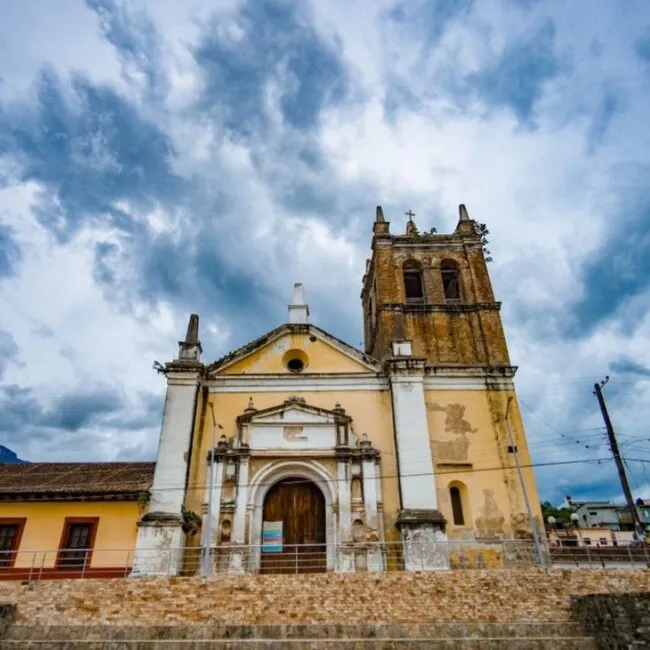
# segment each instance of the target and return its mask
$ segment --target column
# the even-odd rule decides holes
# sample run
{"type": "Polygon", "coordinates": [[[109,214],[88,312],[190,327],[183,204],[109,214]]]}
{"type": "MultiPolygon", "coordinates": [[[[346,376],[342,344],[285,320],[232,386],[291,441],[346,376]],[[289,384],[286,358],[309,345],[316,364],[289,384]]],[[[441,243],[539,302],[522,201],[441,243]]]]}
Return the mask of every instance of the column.
{"type": "Polygon", "coordinates": [[[206,476],[206,483],[202,531],[203,535],[202,544],[209,554],[213,556],[213,549],[218,543],[219,538],[220,516],[224,470],[228,448],[227,440],[223,436],[218,444],[217,448],[212,450],[208,456],[208,466],[206,476]],[[213,483],[210,482],[210,470],[213,463],[213,483]],[[211,513],[208,509],[210,505],[210,492],[212,492],[211,507],[211,513]]]}
{"type": "Polygon", "coordinates": [[[370,536],[367,554],[367,566],[369,571],[383,569],[383,554],[381,546],[381,538],[379,533],[378,516],[378,495],[377,478],[375,468],[375,460],[378,454],[368,439],[364,437],[360,444],[362,459],[363,486],[366,529],[370,529],[370,536]]]}
{"type": "Polygon", "coordinates": [[[187,363],[178,368],[169,363],[167,377],[168,383],[156,463],[148,511],[139,523],[132,575],[176,575],[181,569],[185,539],[182,529],[182,506],[184,502],[187,462],[192,437],[199,378],[198,372],[188,372],[187,363]]]}
{"type": "Polygon", "coordinates": [[[426,570],[445,569],[449,567],[445,528],[446,521],[438,509],[434,469],[428,429],[423,383],[425,366],[425,360],[412,358],[411,341],[393,342],[393,356],[389,361],[389,367],[398,460],[398,470],[401,490],[402,506],[397,522],[401,534],[406,570],[426,570]]]}
{"type": "Polygon", "coordinates": [[[246,548],[245,541],[245,534],[247,507],[248,488],[249,476],[249,453],[247,449],[239,449],[239,455],[237,486],[237,491],[235,503],[235,510],[232,535],[232,546],[230,554],[229,567],[229,572],[241,573],[246,571],[248,557],[250,553],[250,547],[246,548]]]}
{"type": "Polygon", "coordinates": [[[353,571],[355,567],[352,534],[351,503],[351,457],[350,448],[337,450],[337,480],[339,525],[338,536],[338,570],[343,572],[353,571]]]}

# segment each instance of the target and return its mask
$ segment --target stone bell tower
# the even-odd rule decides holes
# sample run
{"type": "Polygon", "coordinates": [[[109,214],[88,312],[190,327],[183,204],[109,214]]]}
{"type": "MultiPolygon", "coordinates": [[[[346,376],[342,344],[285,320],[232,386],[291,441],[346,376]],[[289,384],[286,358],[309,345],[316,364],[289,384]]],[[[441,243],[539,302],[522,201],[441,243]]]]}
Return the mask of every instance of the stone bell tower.
{"type": "Polygon", "coordinates": [[[420,233],[411,217],[408,222],[405,234],[393,235],[379,206],[373,228],[372,253],[363,280],[362,301],[364,313],[365,351],[381,361],[391,356],[391,342],[397,340],[408,340],[412,342],[414,356],[425,359],[429,366],[509,366],[509,358],[499,312],[501,303],[495,301],[480,236],[464,205],[460,205],[458,226],[452,234],[420,233]]]}
{"type": "Polygon", "coordinates": [[[447,569],[446,520],[439,508],[436,478],[437,466],[431,443],[441,432],[429,428],[427,397],[432,388],[431,381],[438,375],[453,376],[460,381],[497,374],[510,374],[509,359],[499,313],[500,303],[495,301],[486,265],[482,237],[475,222],[470,220],[465,205],[460,205],[458,225],[452,234],[419,233],[410,211],[405,234],[392,235],[382,210],[379,206],[373,228],[372,253],[363,280],[362,301],[364,313],[365,351],[385,364],[390,383],[400,495],[400,510],[396,521],[403,543],[405,568],[415,570],[447,569]]]}

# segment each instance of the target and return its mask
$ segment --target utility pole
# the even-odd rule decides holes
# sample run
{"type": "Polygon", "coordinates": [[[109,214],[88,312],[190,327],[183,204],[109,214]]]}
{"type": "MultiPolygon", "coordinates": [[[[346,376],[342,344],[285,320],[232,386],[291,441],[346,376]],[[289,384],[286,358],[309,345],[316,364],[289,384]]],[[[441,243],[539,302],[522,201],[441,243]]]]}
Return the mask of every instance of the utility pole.
{"type": "Polygon", "coordinates": [[[516,446],[508,417],[510,407],[513,397],[509,396],[507,403],[505,417],[505,422],[509,437],[510,447],[514,456],[516,466],[521,487],[528,516],[538,561],[541,568],[545,569],[548,568],[547,559],[539,537],[538,531],[530,504],[518,456],[518,450],[516,446]]]}
{"type": "Polygon", "coordinates": [[[620,453],[615,433],[607,408],[602,390],[609,380],[609,376],[606,376],[604,381],[594,384],[594,394],[596,395],[605,425],[610,446],[617,468],[620,481],[626,501],[634,523],[635,531],[635,537],[641,540],[645,540],[645,529],[639,517],[638,511],[635,505],[628,481],[624,465],[620,453]]]}

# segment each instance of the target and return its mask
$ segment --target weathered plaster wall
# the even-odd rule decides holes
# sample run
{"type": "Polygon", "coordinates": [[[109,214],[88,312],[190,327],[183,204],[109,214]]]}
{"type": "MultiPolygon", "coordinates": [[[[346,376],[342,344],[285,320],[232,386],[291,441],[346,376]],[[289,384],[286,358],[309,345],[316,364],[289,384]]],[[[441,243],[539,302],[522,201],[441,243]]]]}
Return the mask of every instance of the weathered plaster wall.
{"type": "MultiPolygon", "coordinates": [[[[520,483],[515,467],[513,454],[507,452],[509,441],[504,418],[508,396],[514,397],[514,391],[460,390],[427,390],[425,395],[432,453],[436,467],[436,483],[440,508],[449,523],[448,531],[451,537],[462,537],[474,534],[478,537],[518,537],[528,534],[529,524],[520,483]],[[464,526],[454,526],[449,490],[452,485],[466,490],[467,510],[464,526]]],[[[531,462],[516,401],[510,405],[509,419],[522,466],[530,465],[531,462]]],[[[542,525],[538,494],[532,468],[524,466],[523,471],[528,497],[539,527],[542,525]]]]}
{"type": "Polygon", "coordinates": [[[0,502],[0,518],[26,517],[26,521],[15,565],[16,568],[33,566],[34,552],[39,551],[36,566],[47,568],[54,567],[63,532],[65,519],[69,517],[82,518],[100,517],[90,567],[117,567],[126,565],[128,557],[132,557],[136,539],[139,514],[138,504],[134,502],[80,502],[51,501],[47,502],[0,502]],[[45,555],[41,551],[49,551],[45,555]]]}
{"type": "Polygon", "coordinates": [[[610,570],[529,570],[502,571],[445,571],[430,573],[395,572],[379,574],[358,573],[338,574],[221,576],[204,584],[195,578],[58,581],[39,582],[33,591],[17,583],[3,583],[3,601],[18,603],[17,625],[45,625],[131,624],[136,625],[211,623],[245,623],[250,625],[292,623],[399,621],[403,623],[441,621],[564,621],[571,619],[570,596],[594,593],[642,592],[650,589],[650,571],[610,570]]]}

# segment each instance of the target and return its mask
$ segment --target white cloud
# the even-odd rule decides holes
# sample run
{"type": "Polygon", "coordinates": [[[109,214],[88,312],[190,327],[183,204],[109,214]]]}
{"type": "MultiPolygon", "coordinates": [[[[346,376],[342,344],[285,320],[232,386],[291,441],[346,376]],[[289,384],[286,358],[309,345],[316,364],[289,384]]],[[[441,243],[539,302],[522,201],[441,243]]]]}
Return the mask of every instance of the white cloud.
{"type": "MultiPolygon", "coordinates": [[[[351,320],[360,337],[359,291],[364,258],[368,256],[374,205],[384,203],[394,233],[403,226],[402,213],[413,208],[420,226],[449,230],[455,225],[457,204],[467,203],[471,216],[489,225],[495,262],[491,268],[497,298],[504,302],[503,314],[513,361],[521,366],[519,387],[536,459],[578,453],[557,431],[600,427],[595,401],[590,403],[590,386],[621,356],[649,365],[650,316],[645,295],[625,300],[617,311],[590,331],[569,339],[565,327],[574,305],[585,293],[585,265],[611,238],[622,189],[621,167],[648,163],[649,135],[642,125],[650,96],[650,77],[644,76],[629,43],[630,18],[606,2],[588,13],[563,3],[537,4],[528,12],[507,1],[479,2],[449,21],[438,42],[427,41],[427,24],[398,24],[388,18],[393,2],[320,2],[311,7],[317,33],[334,48],[340,48],[348,77],[348,99],[325,108],[314,131],[298,132],[282,121],[281,100],[292,75],[281,75],[265,85],[269,124],[265,134],[246,138],[219,127],[213,118],[194,110],[204,81],[191,53],[215,11],[233,18],[214,26],[235,48],[244,27],[234,18],[237,3],[195,2],[134,3],[149,15],[160,32],[160,60],[171,89],[161,104],[149,104],[137,76],[122,78],[116,53],[99,36],[96,16],[80,3],[70,3],[56,16],[42,4],[37,18],[28,20],[33,11],[14,9],[1,30],[0,66],[8,71],[0,96],[13,97],[27,89],[40,65],[47,62],[61,71],[82,67],[94,82],[111,83],[171,138],[176,153],[169,163],[194,189],[175,206],[159,205],[141,213],[127,200],[114,204],[156,234],[168,234],[183,246],[199,218],[209,224],[210,245],[225,269],[252,273],[262,294],[282,312],[294,281],[304,281],[316,322],[351,320]],[[533,33],[549,14],[553,17],[562,73],[544,83],[534,110],[535,128],[520,124],[508,106],[492,106],[475,94],[459,92],[464,75],[480,70],[515,42],[533,33]],[[594,119],[607,89],[620,99],[597,147],[588,142],[594,119]],[[304,186],[318,189],[325,208],[312,197],[290,203],[286,196],[304,186]],[[323,156],[322,167],[307,165],[295,152],[311,145],[323,156]],[[385,102],[399,85],[398,105],[388,114],[385,102]],[[15,35],[29,23],[30,38],[23,42],[15,35]]],[[[11,366],[5,379],[56,396],[81,381],[99,377],[133,395],[163,389],[151,370],[152,359],[169,359],[184,328],[186,301],[129,299],[131,311],[109,298],[93,280],[93,245],[100,241],[126,245],[120,234],[95,224],[66,244],[56,243],[30,213],[41,186],[26,183],[0,190],[1,219],[14,225],[25,254],[17,275],[0,286],[3,303],[12,307],[0,315],[0,327],[11,332],[20,348],[19,362],[11,366]],[[33,333],[45,327],[54,333],[50,338],[33,333]]],[[[622,430],[642,429],[649,415],[647,383],[621,380],[629,388],[612,395],[612,414],[622,430]]],[[[207,353],[215,357],[233,342],[233,315],[219,304],[201,326],[214,345],[207,353]]],[[[111,172],[119,165],[100,133],[79,135],[81,163],[111,172]]],[[[542,472],[543,481],[569,488],[568,480],[611,479],[611,467],[542,472]]],[[[114,429],[98,448],[98,456],[111,457],[132,438],[114,429]]],[[[119,286],[125,286],[138,265],[123,254],[119,286]]],[[[636,22],[642,22],[647,9],[641,8],[636,22]]]]}

